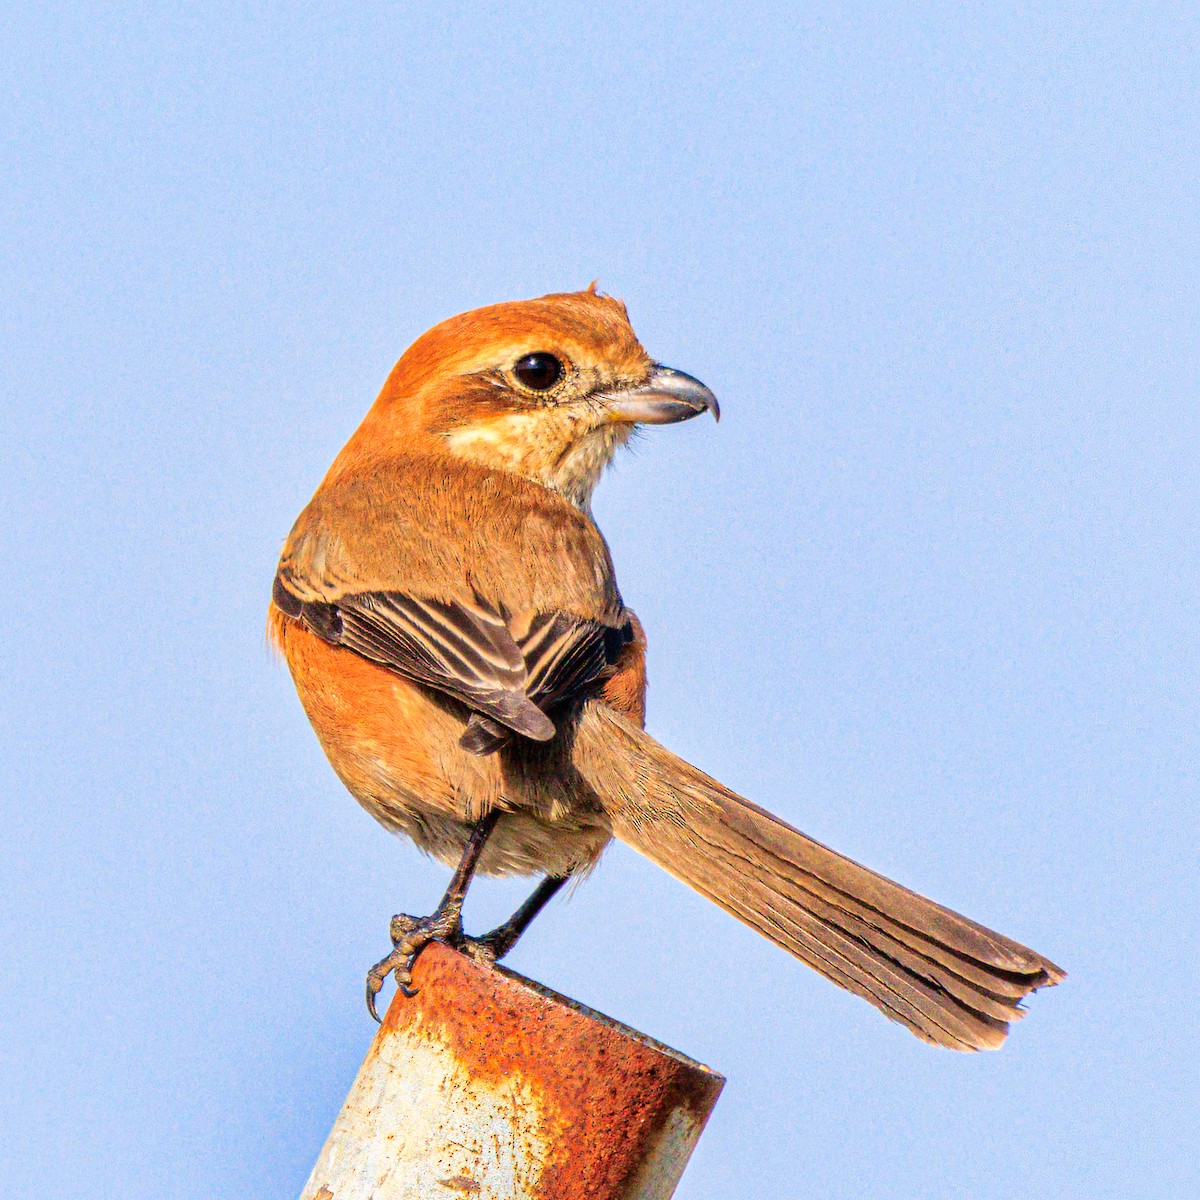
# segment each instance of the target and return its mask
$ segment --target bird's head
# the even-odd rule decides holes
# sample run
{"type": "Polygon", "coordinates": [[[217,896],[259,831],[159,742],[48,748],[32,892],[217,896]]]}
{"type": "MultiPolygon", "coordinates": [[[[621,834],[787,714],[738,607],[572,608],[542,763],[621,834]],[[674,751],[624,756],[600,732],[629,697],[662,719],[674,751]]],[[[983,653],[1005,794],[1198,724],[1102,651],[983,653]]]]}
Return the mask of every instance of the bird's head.
{"type": "Polygon", "coordinates": [[[376,446],[385,443],[403,453],[429,447],[532,479],[586,507],[601,472],[637,425],[675,423],[707,411],[720,416],[715,395],[696,379],[652,361],[638,341],[622,302],[596,292],[589,290],[491,306],[449,318],[420,337],[399,360],[362,428],[376,446]]]}

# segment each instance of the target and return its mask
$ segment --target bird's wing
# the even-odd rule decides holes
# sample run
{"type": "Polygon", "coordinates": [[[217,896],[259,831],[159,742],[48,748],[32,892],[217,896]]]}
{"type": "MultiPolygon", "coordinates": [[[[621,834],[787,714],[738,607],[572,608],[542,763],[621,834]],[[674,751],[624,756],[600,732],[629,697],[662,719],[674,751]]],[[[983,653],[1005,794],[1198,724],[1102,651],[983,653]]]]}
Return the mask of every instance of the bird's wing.
{"type": "Polygon", "coordinates": [[[535,614],[516,639],[528,672],[527,693],[543,709],[570,698],[598,679],[617,659],[623,646],[633,638],[632,629],[627,614],[619,627],[561,612],[535,614]]]}
{"type": "Polygon", "coordinates": [[[540,742],[552,738],[556,727],[544,711],[573,697],[599,678],[614,661],[628,638],[627,624],[619,628],[565,613],[537,614],[511,628],[504,615],[477,596],[473,602],[448,602],[412,597],[399,592],[349,592],[332,599],[303,599],[281,570],[274,585],[275,605],[331,644],[338,645],[465,703],[475,714],[464,745],[478,753],[489,753],[508,740],[507,730],[540,742]]]}
{"type": "Polygon", "coordinates": [[[526,663],[501,616],[480,603],[470,606],[410,597],[397,592],[349,592],[331,600],[304,600],[290,590],[281,572],[276,579],[273,598],[277,606],[331,644],[341,646],[459,700],[509,729],[535,740],[547,740],[554,735],[554,725],[528,697],[526,663]]]}
{"type": "Polygon", "coordinates": [[[631,634],[602,538],[586,518],[546,499],[532,513],[487,490],[496,481],[472,476],[458,490],[442,486],[455,475],[439,469],[437,489],[416,468],[393,465],[372,475],[369,489],[352,482],[310,502],[286,541],[275,582],[276,607],[323,638],[466,704],[474,714],[463,745],[477,753],[490,753],[514,733],[540,742],[552,738],[556,727],[547,712],[585,690],[613,664],[631,634]],[[531,554],[540,563],[553,561],[552,586],[534,591],[519,566],[531,554]],[[464,560],[443,550],[482,530],[487,551],[464,560]],[[490,503],[475,504],[481,493],[490,503]]]}
{"type": "MultiPolygon", "coordinates": [[[[618,627],[564,613],[535,614],[516,639],[528,672],[527,693],[541,711],[545,711],[580,694],[607,674],[618,659],[623,648],[634,636],[631,620],[626,615],[624,624],[618,627]]],[[[477,711],[472,716],[461,740],[462,746],[476,754],[486,755],[502,747],[512,738],[507,728],[477,711]]]]}

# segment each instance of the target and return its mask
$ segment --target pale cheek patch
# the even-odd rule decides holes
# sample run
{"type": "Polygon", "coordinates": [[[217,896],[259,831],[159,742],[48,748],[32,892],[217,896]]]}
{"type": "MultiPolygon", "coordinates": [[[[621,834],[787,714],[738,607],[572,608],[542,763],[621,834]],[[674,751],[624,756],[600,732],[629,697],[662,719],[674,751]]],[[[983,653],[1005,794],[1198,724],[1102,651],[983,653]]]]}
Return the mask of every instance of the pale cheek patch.
{"type": "Polygon", "coordinates": [[[545,410],[532,413],[508,414],[447,433],[445,442],[454,453],[481,465],[518,474],[551,489],[586,508],[597,480],[628,432],[626,427],[602,424],[597,428],[593,413],[545,410]]]}
{"type": "Polygon", "coordinates": [[[511,468],[522,461],[542,438],[537,414],[511,414],[482,423],[461,428],[446,435],[447,444],[456,454],[489,465],[511,468]]]}

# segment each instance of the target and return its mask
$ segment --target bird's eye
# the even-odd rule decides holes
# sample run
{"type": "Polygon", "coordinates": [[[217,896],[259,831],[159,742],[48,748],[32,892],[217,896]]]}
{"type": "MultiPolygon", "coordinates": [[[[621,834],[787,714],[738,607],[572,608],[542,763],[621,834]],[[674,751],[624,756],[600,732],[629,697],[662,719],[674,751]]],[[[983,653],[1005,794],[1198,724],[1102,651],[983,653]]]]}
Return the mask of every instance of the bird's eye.
{"type": "Polygon", "coordinates": [[[563,363],[551,353],[537,352],[525,356],[518,360],[513,368],[513,374],[522,385],[536,391],[546,391],[553,387],[563,376],[563,363]]]}

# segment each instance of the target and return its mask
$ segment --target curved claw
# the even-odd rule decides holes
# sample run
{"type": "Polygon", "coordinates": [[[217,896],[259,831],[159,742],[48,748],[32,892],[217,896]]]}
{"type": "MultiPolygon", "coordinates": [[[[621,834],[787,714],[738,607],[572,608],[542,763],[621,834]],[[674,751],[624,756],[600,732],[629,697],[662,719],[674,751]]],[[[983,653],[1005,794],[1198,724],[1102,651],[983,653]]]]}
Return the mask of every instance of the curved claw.
{"type": "Polygon", "coordinates": [[[457,948],[464,940],[458,915],[455,911],[449,918],[443,913],[436,913],[430,918],[413,918],[402,913],[392,918],[391,931],[394,948],[391,953],[371,968],[367,975],[366,986],[366,1000],[369,1013],[377,1023],[381,1023],[376,1006],[376,999],[388,975],[394,974],[398,990],[407,998],[414,998],[420,990],[411,986],[413,969],[421,952],[431,941],[442,940],[457,948]]]}
{"type": "Polygon", "coordinates": [[[384,980],[393,967],[389,966],[387,970],[381,970],[387,963],[386,959],[370,970],[367,975],[366,984],[366,1005],[371,1016],[378,1024],[382,1023],[376,1007],[376,998],[382,989],[384,980]]]}
{"type": "Polygon", "coordinates": [[[415,994],[407,986],[407,982],[411,977],[411,971],[416,955],[411,953],[402,953],[399,946],[369,970],[366,980],[366,1004],[371,1017],[378,1023],[382,1023],[376,1009],[376,1000],[388,975],[395,973],[399,988],[409,997],[415,994]]]}

